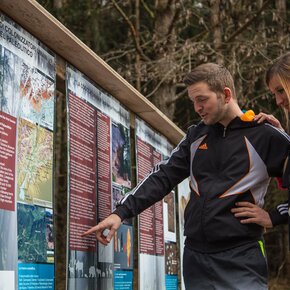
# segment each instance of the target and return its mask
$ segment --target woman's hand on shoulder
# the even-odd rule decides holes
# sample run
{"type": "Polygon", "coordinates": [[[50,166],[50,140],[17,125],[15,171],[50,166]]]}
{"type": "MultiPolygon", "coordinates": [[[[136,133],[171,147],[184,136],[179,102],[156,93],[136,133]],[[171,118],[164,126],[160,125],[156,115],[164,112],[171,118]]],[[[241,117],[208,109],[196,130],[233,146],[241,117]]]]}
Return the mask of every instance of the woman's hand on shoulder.
{"type": "Polygon", "coordinates": [[[254,120],[258,122],[256,123],[261,123],[265,121],[267,121],[272,125],[277,128],[284,130],[279,120],[272,115],[270,114],[266,114],[262,112],[259,113],[259,114],[254,117],[254,120]]]}

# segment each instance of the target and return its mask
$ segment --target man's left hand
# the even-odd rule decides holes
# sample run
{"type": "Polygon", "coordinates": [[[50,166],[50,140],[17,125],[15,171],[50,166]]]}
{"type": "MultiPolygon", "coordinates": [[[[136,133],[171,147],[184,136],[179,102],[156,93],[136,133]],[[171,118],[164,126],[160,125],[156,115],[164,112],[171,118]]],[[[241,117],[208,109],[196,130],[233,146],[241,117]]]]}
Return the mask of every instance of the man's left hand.
{"type": "Polygon", "coordinates": [[[234,205],[238,206],[236,208],[232,208],[231,211],[237,219],[238,218],[243,218],[239,221],[243,224],[249,224],[254,223],[259,225],[265,228],[272,228],[273,226],[272,222],[270,218],[269,213],[258,206],[249,202],[238,202],[234,205]]]}

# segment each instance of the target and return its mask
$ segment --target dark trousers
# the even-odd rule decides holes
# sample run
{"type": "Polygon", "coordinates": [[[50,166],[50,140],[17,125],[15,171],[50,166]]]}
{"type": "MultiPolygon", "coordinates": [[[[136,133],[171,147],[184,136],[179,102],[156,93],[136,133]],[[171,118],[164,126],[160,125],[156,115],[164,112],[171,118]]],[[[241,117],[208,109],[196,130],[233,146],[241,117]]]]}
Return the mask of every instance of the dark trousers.
{"type": "Polygon", "coordinates": [[[183,273],[185,286],[186,290],[264,290],[268,289],[267,282],[268,274],[267,267],[267,263],[263,246],[261,241],[250,243],[225,251],[216,253],[200,253],[187,248],[187,247],[184,248],[183,267],[183,273]]]}

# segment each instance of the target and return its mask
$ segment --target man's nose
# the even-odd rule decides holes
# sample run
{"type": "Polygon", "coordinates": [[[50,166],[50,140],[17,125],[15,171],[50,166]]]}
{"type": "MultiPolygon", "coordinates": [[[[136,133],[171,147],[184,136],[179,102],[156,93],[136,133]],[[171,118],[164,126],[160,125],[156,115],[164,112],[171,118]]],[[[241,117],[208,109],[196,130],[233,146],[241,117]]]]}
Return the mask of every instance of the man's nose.
{"type": "Polygon", "coordinates": [[[194,103],[194,109],[196,113],[201,113],[199,112],[203,109],[202,108],[198,103],[194,103]]]}

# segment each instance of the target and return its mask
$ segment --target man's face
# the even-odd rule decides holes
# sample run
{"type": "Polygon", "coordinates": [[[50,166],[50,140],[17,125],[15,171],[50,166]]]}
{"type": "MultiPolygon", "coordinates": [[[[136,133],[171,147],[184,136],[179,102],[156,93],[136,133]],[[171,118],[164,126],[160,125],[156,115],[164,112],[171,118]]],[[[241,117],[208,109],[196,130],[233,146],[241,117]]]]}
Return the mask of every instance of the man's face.
{"type": "Polygon", "coordinates": [[[223,95],[218,96],[215,92],[211,91],[207,84],[204,82],[199,82],[188,87],[188,93],[189,97],[193,103],[195,111],[199,114],[203,121],[206,125],[210,125],[214,124],[223,120],[226,114],[226,109],[223,95]]]}

